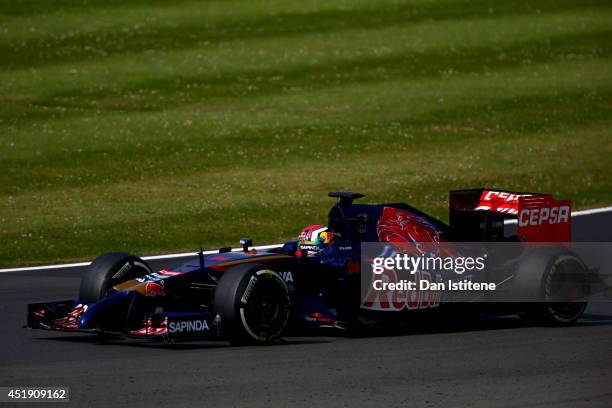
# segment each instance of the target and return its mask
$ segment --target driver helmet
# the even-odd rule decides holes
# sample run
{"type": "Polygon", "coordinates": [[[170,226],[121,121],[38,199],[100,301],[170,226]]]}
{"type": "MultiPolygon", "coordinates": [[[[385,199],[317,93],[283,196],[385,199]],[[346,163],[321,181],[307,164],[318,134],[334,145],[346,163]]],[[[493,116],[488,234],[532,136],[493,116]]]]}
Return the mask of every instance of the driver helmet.
{"type": "Polygon", "coordinates": [[[305,227],[299,235],[297,244],[298,254],[306,254],[306,256],[312,256],[318,254],[332,243],[333,237],[333,233],[328,231],[327,227],[320,225],[311,225],[306,227],[305,227]]]}

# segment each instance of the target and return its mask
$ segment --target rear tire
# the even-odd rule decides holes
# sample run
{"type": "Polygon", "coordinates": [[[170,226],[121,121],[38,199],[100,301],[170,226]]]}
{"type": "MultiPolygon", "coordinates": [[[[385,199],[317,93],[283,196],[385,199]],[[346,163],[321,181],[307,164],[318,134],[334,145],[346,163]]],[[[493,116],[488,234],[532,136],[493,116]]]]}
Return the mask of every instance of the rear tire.
{"type": "Polygon", "coordinates": [[[85,304],[95,303],[104,297],[107,291],[112,287],[118,284],[153,272],[149,265],[140,258],[128,253],[122,253],[117,252],[104,254],[95,259],[82,276],[79,294],[80,301],[85,304]]]}
{"type": "Polygon", "coordinates": [[[290,313],[290,301],[288,289],[282,277],[265,265],[255,264],[247,264],[234,267],[224,272],[215,290],[214,297],[214,306],[217,313],[221,316],[222,326],[222,335],[234,345],[250,344],[264,344],[272,342],[280,337],[287,326],[290,313]]]}
{"type": "Polygon", "coordinates": [[[566,326],[573,325],[582,315],[587,305],[586,299],[589,292],[589,272],[583,261],[569,250],[562,248],[547,247],[531,250],[520,263],[515,276],[515,286],[517,293],[529,301],[523,304],[523,309],[519,315],[523,319],[533,323],[558,326],[566,326]]]}

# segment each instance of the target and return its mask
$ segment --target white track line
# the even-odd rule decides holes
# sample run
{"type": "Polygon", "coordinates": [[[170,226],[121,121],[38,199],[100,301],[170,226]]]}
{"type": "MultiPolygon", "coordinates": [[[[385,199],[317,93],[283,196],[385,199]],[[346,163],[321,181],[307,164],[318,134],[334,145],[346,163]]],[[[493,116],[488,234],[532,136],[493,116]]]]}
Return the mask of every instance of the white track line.
{"type": "Polygon", "coordinates": [[[580,216],[594,214],[601,213],[612,212],[612,206],[608,206],[610,207],[606,207],[591,209],[583,210],[572,212],[572,216],[580,216]]]}
{"type": "MultiPolygon", "coordinates": [[[[91,260],[86,262],[64,264],[29,267],[25,267],[4,269],[0,269],[0,273],[18,272],[29,271],[47,270],[65,268],[69,268],[87,266],[91,264],[91,260]]],[[[156,260],[163,259],[182,258],[190,256],[197,257],[197,252],[191,252],[170,254],[147,256],[142,257],[143,260],[156,260]]],[[[251,247],[252,249],[263,250],[281,247],[281,244],[270,244],[272,245],[267,245],[251,247]]],[[[219,252],[218,250],[210,250],[202,252],[205,255],[215,254],[219,252]]],[[[232,252],[242,251],[242,248],[233,248],[232,252]]]]}
{"type": "MultiPolygon", "coordinates": [[[[87,266],[91,264],[91,261],[85,262],[64,264],[29,267],[12,268],[4,269],[0,269],[0,273],[19,272],[27,271],[48,270],[64,268],[69,268],[87,266]]],[[[153,260],[179,258],[191,256],[196,256],[197,252],[188,252],[184,253],[181,253],[147,256],[141,258],[145,260],[153,260]]],[[[600,208],[572,212],[572,217],[584,216],[594,214],[612,212],[612,206],[600,208]]],[[[283,245],[281,244],[273,244],[267,245],[253,247],[253,249],[262,250],[277,248],[283,245]]],[[[218,250],[211,250],[203,252],[206,255],[218,253],[218,250]]],[[[516,223],[516,220],[506,220],[505,223],[508,224],[516,223]]],[[[235,248],[231,250],[235,252],[242,250],[242,248],[235,248]]]]}

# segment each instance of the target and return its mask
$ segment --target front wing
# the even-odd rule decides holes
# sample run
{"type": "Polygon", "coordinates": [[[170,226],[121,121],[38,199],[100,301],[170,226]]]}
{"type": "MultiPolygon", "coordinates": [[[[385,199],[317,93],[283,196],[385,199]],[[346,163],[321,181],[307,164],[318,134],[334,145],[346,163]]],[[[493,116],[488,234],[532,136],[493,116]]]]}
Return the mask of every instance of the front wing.
{"type": "MultiPolygon", "coordinates": [[[[28,304],[28,310],[26,327],[34,329],[92,333],[100,334],[105,333],[121,335],[125,337],[168,340],[218,340],[222,338],[221,325],[221,318],[215,312],[160,312],[147,315],[137,327],[127,327],[123,330],[109,329],[102,327],[93,327],[87,324],[87,312],[90,306],[71,300],[57,302],[28,304]]],[[[118,319],[127,320],[124,316],[117,316],[118,319]]]]}

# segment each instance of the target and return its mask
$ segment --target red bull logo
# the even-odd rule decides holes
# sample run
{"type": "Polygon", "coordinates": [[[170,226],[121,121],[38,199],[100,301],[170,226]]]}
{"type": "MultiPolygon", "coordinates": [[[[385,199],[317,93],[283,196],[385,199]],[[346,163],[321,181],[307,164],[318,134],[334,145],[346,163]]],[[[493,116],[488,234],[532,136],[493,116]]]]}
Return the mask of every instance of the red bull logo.
{"type": "Polygon", "coordinates": [[[164,281],[159,281],[159,283],[155,282],[147,282],[145,286],[145,296],[150,297],[165,296],[164,281]]]}
{"type": "MultiPolygon", "coordinates": [[[[441,291],[437,290],[428,290],[432,283],[440,282],[442,277],[438,276],[434,278],[429,272],[417,271],[414,275],[415,277],[413,289],[409,288],[401,289],[393,289],[388,285],[383,289],[378,289],[376,283],[371,284],[368,293],[362,301],[361,306],[364,309],[380,311],[400,311],[404,309],[413,310],[417,309],[436,308],[440,306],[441,298],[441,291]]],[[[395,284],[400,283],[396,271],[392,269],[385,269],[381,275],[380,282],[384,281],[395,284]]]]}

